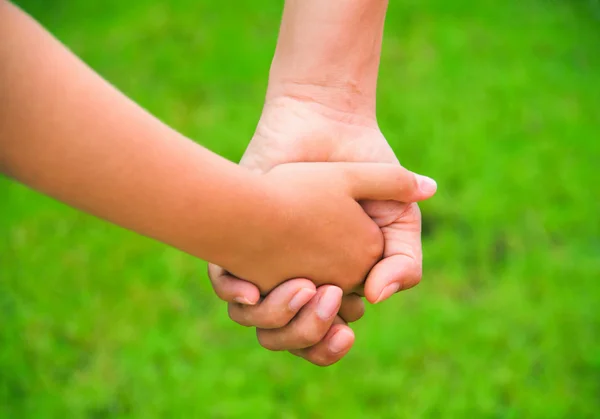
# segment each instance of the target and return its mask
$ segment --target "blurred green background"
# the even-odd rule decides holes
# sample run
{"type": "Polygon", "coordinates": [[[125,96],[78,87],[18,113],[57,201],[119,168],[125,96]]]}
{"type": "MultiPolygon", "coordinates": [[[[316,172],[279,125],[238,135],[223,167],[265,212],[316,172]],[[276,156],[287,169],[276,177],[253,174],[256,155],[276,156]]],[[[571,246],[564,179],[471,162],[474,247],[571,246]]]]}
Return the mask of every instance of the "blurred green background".
{"type": "MultiPolygon", "coordinates": [[[[0,418],[240,418],[244,417],[287,418],[583,418],[600,417],[600,21],[594,1],[529,0],[492,1],[400,0],[390,2],[379,86],[378,113],[382,129],[405,166],[438,179],[439,194],[423,205],[425,274],[422,285],[368,310],[364,319],[355,325],[357,341],[349,356],[331,368],[321,369],[285,353],[270,353],[257,345],[253,331],[232,323],[211,290],[202,262],[66,207],[0,177],[0,418]]],[[[209,148],[232,159],[239,160],[259,117],[283,2],[274,0],[222,2],[206,0],[150,1],[16,1],[111,82],[169,124],[209,148]]]]}

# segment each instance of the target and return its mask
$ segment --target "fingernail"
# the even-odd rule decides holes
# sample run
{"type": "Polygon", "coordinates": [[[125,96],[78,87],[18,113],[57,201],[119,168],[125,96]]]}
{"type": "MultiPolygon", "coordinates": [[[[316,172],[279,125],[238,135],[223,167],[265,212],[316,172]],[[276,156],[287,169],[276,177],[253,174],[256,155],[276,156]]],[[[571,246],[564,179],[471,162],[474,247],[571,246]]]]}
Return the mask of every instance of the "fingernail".
{"type": "Polygon", "coordinates": [[[293,312],[296,312],[312,299],[312,297],[316,294],[315,290],[307,288],[303,288],[295,294],[291,300],[288,305],[289,309],[293,312]]]}
{"type": "Polygon", "coordinates": [[[337,312],[341,303],[341,298],[343,293],[341,289],[337,287],[329,287],[321,297],[318,303],[317,310],[316,309],[317,316],[323,320],[330,320],[337,312]]]}
{"type": "Polygon", "coordinates": [[[384,288],[375,302],[375,304],[380,302],[388,298],[398,291],[400,288],[400,284],[399,282],[395,282],[388,285],[384,288]]]}
{"type": "Polygon", "coordinates": [[[237,303],[244,305],[254,305],[257,303],[253,303],[245,297],[235,297],[234,300],[237,303]]]}
{"type": "Polygon", "coordinates": [[[329,342],[328,347],[329,351],[335,354],[340,353],[348,349],[348,347],[352,344],[353,338],[352,333],[347,330],[343,329],[333,335],[329,342]]]}
{"type": "Polygon", "coordinates": [[[416,175],[420,191],[425,194],[427,195],[431,195],[436,192],[437,188],[437,184],[436,181],[428,177],[420,175],[416,175]]]}

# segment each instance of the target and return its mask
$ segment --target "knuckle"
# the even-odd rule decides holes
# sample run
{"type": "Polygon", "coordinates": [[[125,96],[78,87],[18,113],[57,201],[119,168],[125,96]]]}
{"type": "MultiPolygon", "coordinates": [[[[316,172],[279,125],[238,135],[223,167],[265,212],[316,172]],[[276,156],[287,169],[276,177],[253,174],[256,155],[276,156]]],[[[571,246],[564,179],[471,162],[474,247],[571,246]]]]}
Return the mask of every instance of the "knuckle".
{"type": "Polygon", "coordinates": [[[222,289],[215,285],[214,288],[215,293],[219,299],[225,302],[230,302],[229,294],[222,289]]]}
{"type": "Polygon", "coordinates": [[[228,303],[228,313],[231,320],[244,326],[251,327],[258,327],[262,329],[279,329],[287,325],[290,319],[286,317],[284,313],[267,308],[269,307],[253,306],[244,306],[234,303],[228,303]]]}
{"type": "Polygon", "coordinates": [[[403,209],[401,212],[399,217],[405,225],[410,226],[410,231],[421,232],[421,212],[418,204],[413,202],[407,205],[405,204],[403,209]]]}
{"type": "Polygon", "coordinates": [[[230,319],[234,322],[246,327],[251,327],[252,325],[249,321],[242,308],[233,303],[228,303],[228,315],[230,319]]]}
{"type": "Polygon", "coordinates": [[[207,274],[211,281],[214,281],[218,276],[218,272],[219,268],[218,266],[211,263],[208,263],[206,268],[207,274]]]}
{"type": "Polygon", "coordinates": [[[365,306],[363,300],[357,297],[356,301],[352,300],[348,300],[342,307],[340,311],[340,314],[345,321],[349,323],[357,321],[363,317],[365,312],[365,306]]]}
{"type": "Polygon", "coordinates": [[[271,338],[270,340],[270,335],[267,331],[259,329],[257,329],[256,332],[257,340],[261,347],[270,351],[279,351],[282,349],[275,347],[275,343],[271,338]]]}
{"type": "Polygon", "coordinates": [[[332,354],[326,351],[324,351],[322,347],[316,347],[314,348],[308,349],[290,350],[289,352],[293,355],[300,357],[307,361],[316,366],[322,367],[326,367],[334,364],[343,358],[343,355],[332,354]]]}
{"type": "Polygon", "coordinates": [[[267,316],[261,321],[261,327],[267,329],[278,329],[286,326],[289,320],[281,315],[277,316],[271,313],[267,316]]]}
{"type": "Polygon", "coordinates": [[[361,242],[356,254],[356,257],[350,266],[354,266],[352,270],[346,272],[346,281],[350,278],[355,278],[351,281],[351,289],[345,289],[345,293],[352,291],[352,289],[362,283],[368,273],[378,261],[382,258],[384,249],[383,237],[381,231],[378,229],[367,235],[365,240],[361,242]]]}
{"type": "Polygon", "coordinates": [[[323,336],[318,328],[307,328],[298,333],[298,340],[299,344],[304,348],[312,346],[320,342],[323,336]]]}
{"type": "Polygon", "coordinates": [[[364,244],[364,254],[371,260],[376,260],[380,259],[383,254],[384,246],[384,240],[383,235],[380,228],[373,222],[371,222],[366,237],[364,244]]]}
{"type": "Polygon", "coordinates": [[[415,266],[415,270],[412,279],[409,284],[409,288],[411,288],[417,285],[421,282],[423,275],[422,265],[418,264],[419,265],[415,266]]]}
{"type": "Polygon", "coordinates": [[[351,293],[358,285],[364,281],[365,275],[351,276],[353,275],[348,275],[344,278],[339,280],[334,283],[341,288],[344,294],[351,293]]]}
{"type": "Polygon", "coordinates": [[[226,287],[225,287],[220,283],[216,281],[212,281],[212,286],[215,293],[220,300],[230,303],[232,302],[232,298],[226,287]]]}
{"type": "Polygon", "coordinates": [[[321,367],[326,367],[331,365],[335,363],[341,359],[341,358],[332,355],[320,353],[321,352],[315,352],[308,357],[309,361],[315,365],[321,367]]]}

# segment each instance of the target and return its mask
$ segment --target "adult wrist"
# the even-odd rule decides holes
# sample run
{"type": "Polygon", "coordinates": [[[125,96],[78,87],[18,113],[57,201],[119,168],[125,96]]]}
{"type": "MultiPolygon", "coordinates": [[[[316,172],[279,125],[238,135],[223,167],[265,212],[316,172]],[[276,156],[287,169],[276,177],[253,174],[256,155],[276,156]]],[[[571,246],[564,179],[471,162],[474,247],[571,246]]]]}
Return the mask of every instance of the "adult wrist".
{"type": "Polygon", "coordinates": [[[294,97],[306,101],[311,101],[338,108],[345,111],[374,112],[376,92],[376,86],[385,16],[388,0],[337,0],[333,2],[318,0],[287,0],[285,6],[277,47],[271,68],[267,99],[280,96],[294,97]]]}
{"type": "Polygon", "coordinates": [[[274,80],[270,80],[267,92],[266,103],[276,103],[281,99],[287,99],[295,102],[319,105],[332,111],[336,112],[363,116],[374,121],[376,117],[376,95],[361,90],[355,81],[339,79],[335,81],[324,83],[303,79],[294,79],[290,77],[274,80]]]}

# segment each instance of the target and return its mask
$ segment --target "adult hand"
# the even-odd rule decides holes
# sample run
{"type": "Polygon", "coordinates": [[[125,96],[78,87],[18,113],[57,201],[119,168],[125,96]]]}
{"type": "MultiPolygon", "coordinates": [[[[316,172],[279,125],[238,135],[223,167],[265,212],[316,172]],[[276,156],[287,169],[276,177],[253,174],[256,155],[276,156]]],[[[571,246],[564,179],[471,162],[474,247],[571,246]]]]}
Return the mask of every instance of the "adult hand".
{"type": "MultiPolygon", "coordinates": [[[[264,172],[281,163],[305,161],[342,161],[399,163],[392,150],[379,129],[376,120],[368,116],[342,111],[335,107],[322,105],[317,96],[309,101],[287,96],[268,99],[255,135],[242,159],[241,164],[254,170],[264,172]]],[[[383,301],[398,291],[413,287],[420,281],[422,274],[421,215],[417,204],[391,201],[363,201],[363,207],[381,228],[384,238],[384,258],[372,270],[366,280],[364,290],[367,300],[372,303],[383,301]]],[[[435,182],[424,184],[435,190],[435,182]]]]}
{"type": "MultiPolygon", "coordinates": [[[[258,339],[265,348],[276,350],[291,349],[293,353],[319,365],[328,365],[342,358],[352,346],[355,336],[346,323],[360,319],[365,310],[360,297],[354,294],[341,298],[341,291],[334,291],[336,287],[321,287],[317,291],[311,282],[305,279],[295,279],[282,284],[259,303],[259,291],[251,284],[232,277],[213,265],[210,270],[213,285],[219,296],[229,303],[229,314],[234,321],[247,326],[257,326],[258,339]],[[320,306],[340,307],[340,315],[319,316],[320,306]]],[[[240,163],[253,170],[265,172],[282,163],[309,161],[343,161],[399,163],[389,145],[380,131],[375,118],[346,111],[321,100],[318,94],[306,100],[295,95],[272,97],[268,99],[254,137],[240,163]]],[[[382,301],[398,291],[412,287],[421,280],[422,260],[420,232],[421,216],[417,204],[407,204],[390,201],[365,201],[362,206],[381,228],[384,238],[384,257],[373,269],[366,279],[364,293],[368,301],[374,303],[382,301]]]]}
{"type": "MultiPolygon", "coordinates": [[[[326,2],[319,0],[286,0],[275,56],[270,71],[267,101],[254,137],[240,163],[253,170],[264,172],[282,163],[308,161],[399,162],[378,128],[375,116],[376,86],[387,0],[346,0],[339,2],[326,2]]],[[[286,349],[318,365],[328,365],[340,359],[348,352],[354,341],[353,331],[345,324],[362,317],[364,307],[359,295],[342,296],[334,287],[323,286],[316,290],[311,282],[305,279],[295,279],[279,286],[259,303],[259,290],[251,284],[235,279],[216,267],[211,267],[211,279],[218,295],[230,303],[229,310],[232,319],[242,324],[257,326],[258,339],[268,349],[286,349]],[[340,307],[339,316],[334,315],[324,320],[319,314],[330,314],[326,307],[340,307]],[[298,311],[309,300],[308,304],[298,311]]],[[[412,287],[420,281],[422,269],[420,231],[421,216],[417,205],[394,202],[367,202],[362,207],[380,225],[384,238],[384,258],[372,269],[365,282],[364,293],[370,302],[380,302],[399,290],[412,287]]],[[[437,186],[431,182],[431,191],[437,186]]]]}

